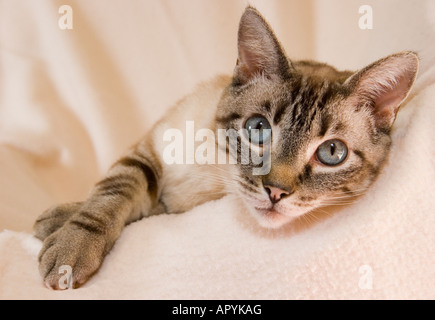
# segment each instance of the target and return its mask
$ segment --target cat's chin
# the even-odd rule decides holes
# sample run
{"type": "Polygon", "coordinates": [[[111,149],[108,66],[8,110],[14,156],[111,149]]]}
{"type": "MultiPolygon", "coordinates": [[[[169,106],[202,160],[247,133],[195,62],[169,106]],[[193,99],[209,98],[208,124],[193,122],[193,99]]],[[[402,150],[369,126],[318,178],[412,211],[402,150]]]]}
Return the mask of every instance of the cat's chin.
{"type": "Polygon", "coordinates": [[[251,212],[254,216],[261,227],[273,229],[277,229],[293,220],[294,218],[285,215],[273,209],[262,209],[252,208],[251,212]]]}

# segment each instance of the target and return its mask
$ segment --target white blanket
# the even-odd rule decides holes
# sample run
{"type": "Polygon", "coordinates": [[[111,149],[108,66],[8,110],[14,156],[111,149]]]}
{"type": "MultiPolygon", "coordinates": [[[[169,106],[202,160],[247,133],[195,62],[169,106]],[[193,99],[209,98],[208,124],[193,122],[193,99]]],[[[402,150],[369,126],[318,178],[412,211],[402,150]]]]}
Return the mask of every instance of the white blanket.
{"type": "Polygon", "coordinates": [[[370,191],[354,205],[313,216],[277,231],[261,229],[234,199],[229,197],[205,204],[181,215],[162,215],[142,220],[128,226],[96,275],[80,289],[57,292],[44,288],[37,267],[37,255],[42,243],[31,236],[32,222],[45,209],[57,203],[83,199],[113,161],[142,136],[169,107],[201,81],[220,73],[231,73],[235,61],[238,20],[246,5],[246,1],[128,1],[64,1],[0,0],[0,231],[0,299],[89,299],[94,298],[197,299],[374,299],[435,299],[435,195],[434,191],[435,171],[435,6],[433,1],[367,1],[373,8],[373,29],[361,30],[358,26],[360,1],[251,1],[269,20],[290,57],[325,61],[344,69],[357,69],[383,56],[402,50],[416,50],[421,56],[421,67],[415,88],[400,112],[394,128],[394,143],[389,163],[370,191]],[[58,7],[68,3],[73,10],[73,30],[60,30],[58,7]]]}

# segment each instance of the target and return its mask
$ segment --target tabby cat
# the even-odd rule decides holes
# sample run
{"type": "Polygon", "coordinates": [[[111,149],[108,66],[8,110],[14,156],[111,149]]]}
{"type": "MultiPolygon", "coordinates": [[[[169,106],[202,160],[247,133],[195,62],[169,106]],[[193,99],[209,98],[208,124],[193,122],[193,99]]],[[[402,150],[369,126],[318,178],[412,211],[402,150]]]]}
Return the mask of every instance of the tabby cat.
{"type": "MultiPolygon", "coordinates": [[[[217,199],[228,193],[237,194],[263,227],[276,228],[341,197],[360,194],[373,182],[386,162],[391,144],[390,131],[400,105],[407,96],[414,82],[418,67],[418,56],[412,52],[403,52],[390,55],[356,72],[340,71],[326,64],[310,61],[290,61],[268,24],[255,8],[248,7],[241,18],[238,35],[238,60],[232,77],[222,76],[200,86],[166,114],[139,143],[111,167],[106,176],[96,184],[85,201],[60,205],[45,211],[35,222],[35,236],[44,241],[39,256],[39,269],[46,286],[59,290],[59,266],[71,265],[73,286],[78,287],[84,283],[95,273],[121,233],[125,225],[141,218],[160,213],[181,213],[212,199],[217,199]],[[169,129],[176,128],[186,135],[186,121],[193,120],[196,128],[205,128],[215,132],[221,129],[247,133],[237,137],[236,164],[169,164],[162,159],[167,145],[162,138],[169,129]],[[240,153],[243,146],[259,156],[268,152],[270,169],[262,174],[255,174],[254,168],[259,166],[251,161],[242,163],[240,153]]],[[[226,146],[225,151],[234,158],[234,153],[226,146]]]]}

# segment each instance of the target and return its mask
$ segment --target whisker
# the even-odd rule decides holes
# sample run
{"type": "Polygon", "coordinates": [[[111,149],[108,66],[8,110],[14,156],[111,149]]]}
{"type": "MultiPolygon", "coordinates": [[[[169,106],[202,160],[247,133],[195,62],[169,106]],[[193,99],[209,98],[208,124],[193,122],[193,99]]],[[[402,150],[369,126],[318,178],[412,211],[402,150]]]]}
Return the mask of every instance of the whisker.
{"type": "Polygon", "coordinates": [[[311,211],[308,212],[304,215],[308,215],[306,216],[314,220],[314,222],[319,222],[320,220],[319,218],[314,215],[316,214],[311,211]]]}

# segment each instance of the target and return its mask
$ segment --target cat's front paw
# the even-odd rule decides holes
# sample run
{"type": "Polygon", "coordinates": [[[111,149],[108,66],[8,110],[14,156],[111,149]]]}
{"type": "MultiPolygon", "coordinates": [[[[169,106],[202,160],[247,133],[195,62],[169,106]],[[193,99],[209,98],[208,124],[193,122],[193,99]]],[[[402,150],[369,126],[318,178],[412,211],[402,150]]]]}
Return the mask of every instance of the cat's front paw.
{"type": "Polygon", "coordinates": [[[60,289],[77,288],[84,284],[99,268],[103,260],[106,244],[104,237],[100,234],[96,234],[88,230],[79,228],[68,222],[65,225],[45,239],[43,246],[39,254],[39,270],[45,285],[49,288],[58,290],[60,289]]]}
{"type": "Polygon", "coordinates": [[[34,236],[40,240],[44,240],[53,233],[62,227],[74,214],[78,212],[83,203],[81,202],[77,202],[73,203],[68,203],[55,206],[47,210],[42,214],[38,218],[35,223],[33,227],[34,231],[34,236]]]}

